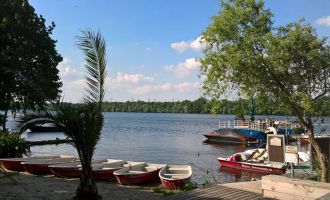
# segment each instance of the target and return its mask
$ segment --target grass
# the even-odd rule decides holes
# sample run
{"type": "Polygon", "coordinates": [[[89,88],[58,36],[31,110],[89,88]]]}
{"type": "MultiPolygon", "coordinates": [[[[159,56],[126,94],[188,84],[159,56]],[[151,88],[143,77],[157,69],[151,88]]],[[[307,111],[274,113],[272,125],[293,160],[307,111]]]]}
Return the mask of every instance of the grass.
{"type": "Polygon", "coordinates": [[[153,189],[153,192],[157,193],[162,194],[165,196],[168,196],[176,194],[182,191],[189,191],[197,188],[197,184],[192,182],[187,182],[189,183],[186,183],[182,189],[172,190],[165,189],[164,187],[158,187],[153,189]]]}

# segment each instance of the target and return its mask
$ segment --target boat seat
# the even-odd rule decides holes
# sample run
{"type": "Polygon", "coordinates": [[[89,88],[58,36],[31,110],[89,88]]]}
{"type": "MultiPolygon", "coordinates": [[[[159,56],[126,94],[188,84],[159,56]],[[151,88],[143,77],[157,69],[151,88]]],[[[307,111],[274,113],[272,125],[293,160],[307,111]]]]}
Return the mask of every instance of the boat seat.
{"type": "Polygon", "coordinates": [[[188,174],[172,174],[166,173],[165,176],[186,176],[188,174]]]}
{"type": "Polygon", "coordinates": [[[178,179],[186,178],[187,176],[187,174],[165,174],[164,176],[165,178],[178,179]]]}
{"type": "Polygon", "coordinates": [[[135,174],[146,173],[143,171],[134,171],[130,170],[130,171],[127,172],[130,173],[135,174]]]}
{"type": "Polygon", "coordinates": [[[159,168],[151,167],[145,167],[146,171],[153,171],[157,169],[159,168]]]}
{"type": "Polygon", "coordinates": [[[167,169],[171,171],[180,170],[187,170],[187,168],[177,167],[171,167],[167,169]]]}

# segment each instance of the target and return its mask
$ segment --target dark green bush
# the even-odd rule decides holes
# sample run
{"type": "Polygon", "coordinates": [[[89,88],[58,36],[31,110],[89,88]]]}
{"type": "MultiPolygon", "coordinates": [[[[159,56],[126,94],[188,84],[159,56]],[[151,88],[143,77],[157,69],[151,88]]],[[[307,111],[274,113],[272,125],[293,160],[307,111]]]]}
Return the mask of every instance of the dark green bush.
{"type": "Polygon", "coordinates": [[[22,157],[22,155],[26,153],[28,149],[28,145],[26,143],[24,139],[22,139],[20,135],[16,133],[5,133],[1,131],[0,132],[0,158],[17,157],[22,157]]]}

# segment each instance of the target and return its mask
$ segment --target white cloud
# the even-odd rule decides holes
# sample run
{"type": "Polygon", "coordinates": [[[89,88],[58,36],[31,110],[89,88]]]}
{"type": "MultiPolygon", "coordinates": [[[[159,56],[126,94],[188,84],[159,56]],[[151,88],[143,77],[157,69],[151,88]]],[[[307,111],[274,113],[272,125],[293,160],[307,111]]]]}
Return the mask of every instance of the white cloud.
{"type": "Polygon", "coordinates": [[[326,17],[322,17],[316,20],[316,24],[320,25],[324,25],[330,27],[330,16],[324,16],[326,17]]]}
{"type": "Polygon", "coordinates": [[[171,44],[171,48],[175,50],[180,53],[182,53],[188,49],[191,49],[196,51],[200,51],[204,49],[205,48],[205,44],[203,44],[203,41],[201,36],[199,36],[199,37],[192,41],[187,41],[175,42],[171,44]]]}
{"type": "Polygon", "coordinates": [[[174,86],[174,88],[181,92],[192,91],[190,90],[200,89],[200,83],[196,82],[183,82],[185,83],[178,84],[174,86]]]}
{"type": "Polygon", "coordinates": [[[145,95],[150,93],[153,89],[154,88],[150,85],[143,85],[145,86],[140,86],[135,88],[129,89],[129,91],[131,94],[140,95],[145,95]]]}
{"type": "Polygon", "coordinates": [[[130,93],[136,95],[146,95],[161,94],[165,94],[169,96],[172,96],[176,94],[182,94],[193,91],[198,91],[200,87],[200,83],[198,82],[185,82],[177,84],[175,84],[167,82],[168,83],[160,84],[148,84],[136,87],[129,90],[130,93]]]}
{"type": "Polygon", "coordinates": [[[62,62],[59,63],[57,67],[58,67],[61,79],[62,78],[63,78],[73,74],[77,72],[75,68],[72,65],[70,59],[66,58],[67,57],[64,57],[62,62]]]}
{"type": "Polygon", "coordinates": [[[59,63],[57,67],[59,71],[59,75],[61,79],[62,83],[62,89],[61,87],[62,92],[62,96],[64,99],[64,101],[75,102],[79,101],[82,97],[84,92],[85,84],[83,72],[83,70],[80,70],[81,66],[79,66],[79,69],[75,67],[70,59],[66,57],[64,57],[62,62],[59,63]]]}
{"type": "Polygon", "coordinates": [[[142,74],[126,74],[119,72],[118,71],[117,76],[111,81],[117,84],[125,83],[129,83],[134,84],[148,82],[153,82],[154,80],[154,78],[152,77],[146,76],[142,74]]]}
{"type": "MultiPolygon", "coordinates": [[[[105,100],[111,101],[142,100],[147,101],[149,100],[166,101],[190,99],[191,100],[197,99],[201,95],[198,82],[184,82],[174,83],[169,80],[163,82],[155,75],[150,76],[142,73],[129,73],[117,72],[119,73],[107,77],[105,87],[106,89],[105,100]]],[[[84,75],[85,73],[82,63],[74,64],[69,58],[64,58],[62,62],[57,66],[60,71],[60,75],[63,85],[61,89],[63,91],[62,96],[65,102],[79,102],[86,93],[85,89],[86,87],[86,83],[84,75]]],[[[200,64],[193,58],[187,58],[184,62],[168,67],[168,70],[171,70],[179,75],[186,75],[199,68],[200,64]]],[[[157,76],[163,76],[162,74],[157,76]]]]}
{"type": "Polygon", "coordinates": [[[172,72],[174,72],[177,76],[181,78],[185,77],[191,73],[191,72],[196,71],[200,68],[201,64],[197,59],[193,58],[188,58],[183,62],[176,65],[169,65],[164,67],[165,71],[172,72]]]}

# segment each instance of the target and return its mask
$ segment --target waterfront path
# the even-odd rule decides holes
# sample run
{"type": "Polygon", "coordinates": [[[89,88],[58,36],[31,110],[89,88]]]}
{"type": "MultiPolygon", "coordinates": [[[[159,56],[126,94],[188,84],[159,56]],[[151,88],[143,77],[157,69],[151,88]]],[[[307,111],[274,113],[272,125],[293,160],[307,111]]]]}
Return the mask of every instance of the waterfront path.
{"type": "MultiPolygon", "coordinates": [[[[183,200],[204,199],[208,200],[225,199],[232,199],[245,200],[260,199],[262,198],[261,191],[261,181],[252,181],[250,182],[239,182],[235,183],[219,184],[205,188],[202,188],[186,192],[181,192],[177,194],[166,197],[161,194],[152,192],[152,187],[128,186],[121,186],[113,182],[98,182],[97,184],[99,193],[103,196],[103,199],[140,200],[183,200]]],[[[63,179],[57,178],[51,175],[49,176],[35,176],[24,172],[15,174],[13,177],[17,180],[18,184],[16,186],[7,179],[0,179],[0,200],[14,200],[19,199],[26,200],[45,199],[53,200],[72,199],[79,182],[79,179],[63,179]]]]}
{"type": "Polygon", "coordinates": [[[251,182],[243,182],[223,184],[220,184],[205,188],[193,190],[188,192],[179,193],[179,194],[168,197],[166,200],[195,200],[199,199],[212,200],[249,200],[262,199],[261,188],[261,181],[255,181],[251,182]]]}

